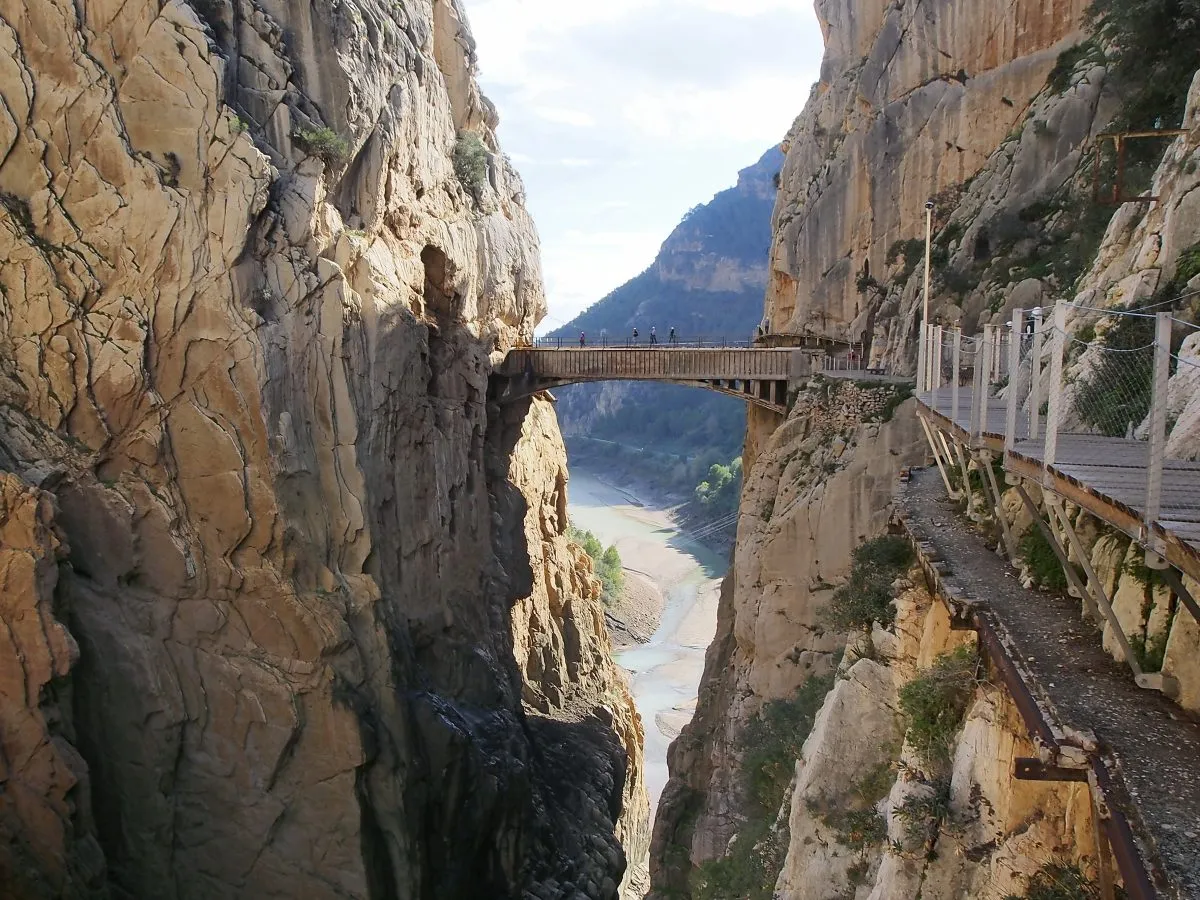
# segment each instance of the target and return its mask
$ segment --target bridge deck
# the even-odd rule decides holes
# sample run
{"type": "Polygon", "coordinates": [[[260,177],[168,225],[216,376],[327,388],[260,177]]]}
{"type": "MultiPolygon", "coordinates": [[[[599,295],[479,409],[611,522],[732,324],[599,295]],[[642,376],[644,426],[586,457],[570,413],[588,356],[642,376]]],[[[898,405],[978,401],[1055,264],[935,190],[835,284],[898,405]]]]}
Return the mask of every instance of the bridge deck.
{"type": "Polygon", "coordinates": [[[803,352],[786,349],[710,348],[701,349],[660,346],[646,346],[642,348],[605,348],[513,349],[507,356],[496,374],[513,377],[529,374],[543,379],[602,380],[786,380],[807,376],[810,371],[808,358],[803,352]]]}
{"type": "MultiPolygon", "coordinates": [[[[1149,448],[1147,442],[1085,434],[1059,434],[1054,464],[1046,467],[1044,439],[1030,440],[1027,417],[1021,414],[1017,419],[1016,443],[1005,456],[1006,469],[1049,486],[1064,498],[1084,508],[1102,520],[1137,539],[1141,532],[1147,488],[1149,448]]],[[[1169,561],[1194,578],[1200,578],[1200,462],[1168,458],[1164,463],[1161,512],[1157,529],[1166,541],[1169,561]]],[[[917,397],[924,413],[964,443],[971,444],[970,421],[973,396],[971,389],[960,390],[958,415],[952,413],[950,391],[943,388],[936,398],[928,392],[917,397]]],[[[996,452],[1004,452],[1006,401],[990,399],[982,445],[996,452]]]]}

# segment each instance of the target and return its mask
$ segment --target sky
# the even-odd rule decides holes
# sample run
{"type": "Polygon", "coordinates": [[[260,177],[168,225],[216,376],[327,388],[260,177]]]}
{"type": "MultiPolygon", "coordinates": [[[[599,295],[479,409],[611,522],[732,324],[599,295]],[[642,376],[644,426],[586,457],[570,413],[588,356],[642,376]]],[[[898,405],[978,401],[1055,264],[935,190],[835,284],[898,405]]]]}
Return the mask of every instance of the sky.
{"type": "Polygon", "coordinates": [[[554,329],[649,266],[665,238],[688,210],[735,183],[737,173],[781,140],[804,104],[818,74],[824,46],[810,0],[464,0],[478,48],[480,83],[500,112],[499,140],[525,180],[528,205],[538,226],[550,313],[539,330],[554,329]]]}

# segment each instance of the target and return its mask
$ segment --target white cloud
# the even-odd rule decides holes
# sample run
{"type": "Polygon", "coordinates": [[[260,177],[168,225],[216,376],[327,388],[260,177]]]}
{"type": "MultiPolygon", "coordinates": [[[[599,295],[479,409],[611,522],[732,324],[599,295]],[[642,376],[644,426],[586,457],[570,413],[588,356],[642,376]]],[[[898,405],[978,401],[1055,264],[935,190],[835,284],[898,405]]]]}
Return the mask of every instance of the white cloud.
{"type": "Polygon", "coordinates": [[[810,6],[793,0],[607,0],[599,5],[562,0],[467,0],[467,9],[478,44],[483,87],[500,109],[502,144],[523,169],[531,208],[543,240],[543,257],[552,316],[564,321],[648,266],[661,243],[686,210],[733,183],[738,169],[754,162],[770,145],[779,141],[802,106],[818,73],[822,49],[820,30],[810,6]]]}
{"type": "Polygon", "coordinates": [[[586,112],[566,108],[550,107],[543,106],[532,109],[535,114],[546,121],[582,128],[590,128],[595,126],[595,119],[586,112]]]}

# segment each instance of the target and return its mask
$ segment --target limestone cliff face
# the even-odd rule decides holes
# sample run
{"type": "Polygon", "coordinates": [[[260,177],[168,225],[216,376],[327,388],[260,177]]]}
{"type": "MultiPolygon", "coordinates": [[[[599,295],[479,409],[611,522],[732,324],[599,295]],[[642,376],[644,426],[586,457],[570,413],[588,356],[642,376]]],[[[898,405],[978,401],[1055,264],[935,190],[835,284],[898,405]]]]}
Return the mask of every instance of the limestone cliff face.
{"type": "Polygon", "coordinates": [[[5,794],[32,783],[31,806],[7,807],[2,828],[29,834],[38,868],[29,896],[247,897],[615,896],[644,811],[636,714],[612,664],[592,578],[564,539],[564,454],[546,401],[504,411],[487,403],[490,364],[545,312],[535,238],[518,177],[496,147],[496,114],[475,86],[473,43],[457,0],[338,0],[301,6],[277,0],[4,1],[0,3],[0,464],[5,475],[5,554],[15,507],[17,561],[15,616],[47,623],[3,690],[37,756],[8,757],[5,794]],[[55,554],[70,552],[54,586],[55,554]]]}
{"type": "Polygon", "coordinates": [[[817,384],[800,393],[785,423],[771,431],[765,417],[752,412],[747,450],[757,446],[744,488],[733,565],[722,589],[716,637],[708,652],[695,717],[670,748],[670,777],[659,806],[650,857],[655,897],[687,892],[691,867],[724,855],[745,821],[747,787],[739,765],[746,749],[740,738],[751,718],[770,700],[789,697],[810,678],[831,672],[843,640],[822,621],[821,612],[836,584],[845,578],[855,546],[885,529],[898,471],[921,456],[911,402],[894,410],[896,397],[889,389],[865,389],[843,382],[817,384]]]}
{"type": "Polygon", "coordinates": [[[1023,895],[1029,880],[1048,862],[1094,864],[1096,853],[1087,784],[1018,781],[1012,775],[1012,759],[1036,753],[1026,727],[1004,687],[981,682],[971,696],[944,775],[930,781],[927,765],[898,728],[898,689],[941,655],[969,642],[962,632],[952,632],[945,606],[929,597],[919,572],[898,594],[895,629],[874,629],[871,658],[859,658],[852,647],[805,743],[788,812],[790,840],[776,895],[793,900],[859,895],[873,900],[1023,895]],[[865,781],[874,769],[884,781],[880,840],[861,842],[835,811],[870,805],[876,794],[863,798],[865,781]],[[930,821],[914,818],[913,810],[929,811],[930,821]]]}
{"type": "Polygon", "coordinates": [[[886,362],[915,365],[916,286],[901,297],[888,297],[889,251],[897,240],[923,238],[926,199],[977,174],[1026,114],[1030,103],[1041,91],[1060,51],[1077,40],[1086,0],[1052,3],[1033,0],[970,2],[943,0],[927,3],[865,3],[858,0],[819,0],[817,7],[827,42],[820,81],[784,143],[787,153],[776,210],[771,280],[767,292],[767,313],[775,330],[817,334],[857,341],[875,338],[877,325],[899,333],[900,350],[886,362]],[[885,289],[860,291],[860,279],[872,278],[885,289]]]}

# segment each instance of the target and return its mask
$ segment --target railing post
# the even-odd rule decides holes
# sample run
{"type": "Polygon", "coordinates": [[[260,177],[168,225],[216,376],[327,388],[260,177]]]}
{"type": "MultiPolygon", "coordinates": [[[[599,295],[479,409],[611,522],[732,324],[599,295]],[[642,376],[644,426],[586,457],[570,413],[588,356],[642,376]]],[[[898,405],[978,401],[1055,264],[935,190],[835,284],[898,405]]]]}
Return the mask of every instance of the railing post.
{"type": "Polygon", "coordinates": [[[1016,309],[1013,313],[1009,352],[1008,392],[1006,413],[1004,449],[1006,453],[1012,450],[1015,444],[1018,403],[1017,377],[1020,366],[1021,337],[1024,326],[1024,309],[1016,309]]]}
{"type": "Polygon", "coordinates": [[[916,377],[916,386],[918,395],[926,390],[926,365],[927,343],[927,325],[922,317],[919,334],[918,359],[916,377]]]}
{"type": "Polygon", "coordinates": [[[929,369],[930,377],[929,389],[936,392],[942,383],[942,339],[945,330],[938,324],[934,330],[934,351],[929,369]]]}
{"type": "Polygon", "coordinates": [[[974,339],[972,396],[970,426],[969,432],[972,446],[979,440],[982,431],[981,422],[981,398],[984,394],[986,389],[986,381],[983,364],[984,359],[983,344],[984,346],[983,335],[977,335],[974,339]]]}
{"type": "Polygon", "coordinates": [[[1041,401],[1041,386],[1042,370],[1041,363],[1044,335],[1042,318],[1040,308],[1033,313],[1033,342],[1031,364],[1031,386],[1029,400],[1029,440],[1036,440],[1040,437],[1041,401]]]}
{"type": "Polygon", "coordinates": [[[1003,339],[1002,328],[999,326],[992,326],[993,342],[993,349],[991,358],[992,362],[992,382],[999,381],[1002,375],[1002,343],[1003,339]]]}
{"type": "Polygon", "coordinates": [[[983,352],[982,367],[981,391],[978,436],[981,440],[988,427],[988,419],[991,381],[994,369],[995,341],[996,326],[985,324],[984,328],[982,354],[983,352]]]}
{"type": "MultiPolygon", "coordinates": [[[[1054,308],[1052,343],[1052,352],[1046,428],[1045,451],[1043,457],[1043,467],[1047,470],[1055,463],[1057,452],[1058,435],[1061,422],[1062,408],[1064,351],[1065,347],[1066,307],[1064,303],[1058,302],[1054,308]]],[[[1049,482],[1048,470],[1045,481],[1049,482]]]]}
{"type": "Polygon", "coordinates": [[[953,345],[952,358],[953,374],[951,386],[951,421],[957,426],[960,406],[961,357],[962,343],[962,335],[961,328],[955,328],[953,332],[953,345]]]}
{"type": "Polygon", "coordinates": [[[1147,491],[1143,523],[1143,539],[1153,551],[1160,552],[1164,549],[1152,530],[1161,512],[1162,479],[1167,436],[1166,423],[1172,326],[1170,313],[1159,313],[1156,318],[1155,349],[1148,454],[1147,491]]]}

